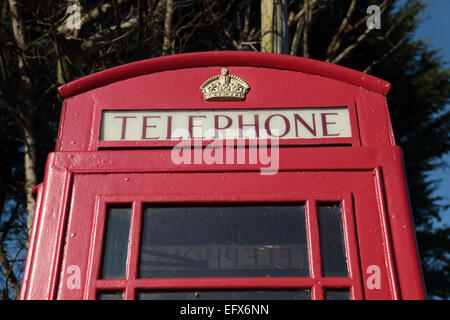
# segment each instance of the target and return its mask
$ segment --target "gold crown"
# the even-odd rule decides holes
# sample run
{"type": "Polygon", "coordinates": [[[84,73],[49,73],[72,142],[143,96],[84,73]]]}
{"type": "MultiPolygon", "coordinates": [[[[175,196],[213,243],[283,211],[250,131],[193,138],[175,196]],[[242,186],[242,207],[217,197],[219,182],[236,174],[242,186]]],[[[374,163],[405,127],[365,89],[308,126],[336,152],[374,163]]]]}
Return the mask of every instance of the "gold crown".
{"type": "Polygon", "coordinates": [[[244,80],[234,75],[229,75],[228,69],[224,68],[221,71],[221,75],[217,75],[212,77],[207,80],[201,85],[201,89],[205,100],[210,101],[223,101],[244,100],[248,91],[250,87],[244,80]]]}

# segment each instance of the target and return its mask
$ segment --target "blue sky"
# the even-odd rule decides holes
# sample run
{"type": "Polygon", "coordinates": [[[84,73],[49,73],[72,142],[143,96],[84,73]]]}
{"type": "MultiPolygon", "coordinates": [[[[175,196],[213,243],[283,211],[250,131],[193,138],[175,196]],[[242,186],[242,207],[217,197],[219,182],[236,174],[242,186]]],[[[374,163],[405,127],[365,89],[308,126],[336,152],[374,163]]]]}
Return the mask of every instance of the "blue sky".
{"type": "MultiPolygon", "coordinates": [[[[415,36],[418,39],[429,39],[429,43],[434,49],[439,49],[444,61],[447,61],[447,67],[450,68],[450,0],[429,0],[430,4],[423,16],[424,20],[416,31],[415,36]]],[[[442,181],[436,193],[438,195],[445,199],[441,202],[444,204],[450,204],[450,154],[448,154],[443,158],[447,165],[446,168],[442,168],[437,170],[430,175],[430,179],[441,179],[442,181]]],[[[447,210],[441,214],[443,219],[442,222],[450,226],[450,210],[447,210]]],[[[446,108],[450,108],[449,104],[446,108]]]]}

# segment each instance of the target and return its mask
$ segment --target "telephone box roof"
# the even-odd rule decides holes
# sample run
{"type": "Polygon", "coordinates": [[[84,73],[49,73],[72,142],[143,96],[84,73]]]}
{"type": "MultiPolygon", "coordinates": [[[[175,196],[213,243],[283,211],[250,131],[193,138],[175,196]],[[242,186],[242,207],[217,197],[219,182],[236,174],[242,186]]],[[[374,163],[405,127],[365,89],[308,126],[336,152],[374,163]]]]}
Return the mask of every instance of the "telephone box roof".
{"type": "Polygon", "coordinates": [[[212,52],[202,52],[179,54],[143,60],[126,64],[95,73],[68,83],[59,87],[59,92],[62,97],[67,98],[100,87],[116,82],[143,75],[163,71],[197,67],[220,66],[242,66],[270,68],[295,71],[324,77],[351,84],[383,95],[387,94],[391,86],[389,82],[367,74],[352,69],[329,63],[311,59],[278,54],[255,52],[231,51],[214,51],[212,52]]]}

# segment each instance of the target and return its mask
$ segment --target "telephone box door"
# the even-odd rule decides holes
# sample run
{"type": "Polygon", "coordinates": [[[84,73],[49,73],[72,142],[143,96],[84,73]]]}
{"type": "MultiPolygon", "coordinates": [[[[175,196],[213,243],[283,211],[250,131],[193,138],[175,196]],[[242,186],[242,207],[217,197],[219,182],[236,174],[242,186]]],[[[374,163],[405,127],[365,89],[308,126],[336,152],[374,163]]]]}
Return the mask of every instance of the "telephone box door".
{"type": "Polygon", "coordinates": [[[282,172],[266,177],[257,172],[101,174],[74,174],[71,200],[58,293],[58,299],[348,299],[399,299],[383,197],[374,177],[376,171],[359,171],[329,172],[282,172]]]}

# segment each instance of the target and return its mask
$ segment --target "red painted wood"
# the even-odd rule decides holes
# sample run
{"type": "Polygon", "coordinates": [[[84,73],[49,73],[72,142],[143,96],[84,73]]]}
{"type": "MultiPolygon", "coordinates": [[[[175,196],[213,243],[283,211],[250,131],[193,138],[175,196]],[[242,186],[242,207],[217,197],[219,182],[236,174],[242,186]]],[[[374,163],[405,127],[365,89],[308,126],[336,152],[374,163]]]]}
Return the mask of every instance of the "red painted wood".
{"type": "MultiPolygon", "coordinates": [[[[41,208],[42,212],[36,216],[36,228],[43,230],[33,235],[35,246],[32,266],[29,258],[27,264],[30,275],[22,290],[24,298],[52,298],[57,284],[56,279],[61,271],[58,258],[51,259],[52,255],[58,255],[62,245],[61,237],[69,237],[72,232],[64,230],[67,221],[73,221],[67,215],[67,211],[76,204],[89,206],[79,212],[97,212],[89,209],[95,203],[95,199],[90,200],[96,188],[107,186],[121,195],[119,186],[129,183],[133,177],[143,177],[136,172],[172,172],[163,174],[171,179],[166,188],[157,188],[159,194],[154,197],[156,201],[177,202],[179,196],[173,186],[185,186],[189,191],[182,201],[210,202],[220,200],[224,192],[202,182],[202,176],[211,171],[224,172],[232,170],[246,171],[250,174],[259,176],[259,167],[252,165],[232,166],[227,167],[194,165],[180,167],[170,163],[170,150],[147,150],[128,152],[119,154],[115,151],[108,151],[77,153],[55,153],[50,156],[46,179],[47,183],[42,190],[43,198],[52,197],[48,202],[56,205],[41,208]],[[93,180],[79,189],[76,182],[81,173],[90,173],[93,180]],[[111,182],[103,178],[117,176],[104,173],[124,172],[117,181],[111,182]],[[70,194],[80,195],[80,200],[72,196],[70,205],[65,199],[70,198],[70,194]],[[187,172],[197,177],[194,179],[186,179],[187,172]],[[71,184],[71,178],[75,173],[75,183],[71,184]],[[71,192],[67,186],[73,185],[71,192]],[[94,173],[102,173],[101,177],[94,173]],[[56,272],[57,276],[50,276],[56,272]]],[[[332,178],[335,174],[343,175],[346,169],[369,171],[380,163],[382,168],[398,163],[401,154],[398,148],[393,148],[390,153],[381,154],[369,148],[361,147],[336,147],[332,148],[316,148],[312,150],[280,149],[280,170],[287,176],[291,170],[302,171],[314,168],[328,172],[320,174],[304,172],[304,176],[308,183],[294,183],[291,178],[281,178],[281,172],[274,176],[261,177],[262,181],[276,177],[282,181],[276,185],[282,187],[276,192],[270,194],[273,201],[289,201],[294,196],[300,195],[314,199],[320,195],[323,201],[336,199],[328,194],[333,187],[324,189],[321,179],[332,179],[330,186],[336,186],[343,181],[347,183],[348,190],[354,190],[362,182],[349,179],[332,178]],[[294,185],[303,186],[301,190],[286,190],[294,185]],[[336,169],[343,172],[329,172],[336,169]],[[311,194],[313,189],[320,190],[311,194]],[[333,158],[327,157],[332,152],[333,158]]],[[[389,254],[378,245],[389,240],[382,236],[381,231],[373,233],[379,240],[371,237],[359,239],[358,248],[366,247],[372,252],[384,257],[389,254]]],[[[234,201],[244,194],[247,201],[257,201],[262,199],[235,183],[236,179],[228,180],[228,192],[232,192],[225,201],[234,201]]],[[[375,179],[370,189],[364,189],[364,194],[372,194],[374,199],[360,204],[362,213],[381,206],[376,202],[375,179]]],[[[83,217],[77,234],[83,234],[92,239],[91,243],[101,243],[93,234],[91,222],[83,217]]],[[[356,223],[359,229],[361,225],[370,229],[370,224],[386,223],[374,217],[372,222],[366,218],[356,216],[356,223]]],[[[405,201],[396,199],[398,215],[404,221],[410,218],[409,209],[401,206],[405,201]]],[[[395,254],[404,249],[411,251],[415,244],[407,246],[403,245],[400,237],[393,235],[395,254]]],[[[149,189],[149,185],[144,182],[131,189],[134,197],[149,189]]],[[[395,258],[397,266],[406,272],[406,268],[411,269],[411,257],[406,265],[401,259],[395,258]]],[[[86,259],[86,249],[79,248],[76,261],[86,259]]],[[[416,288],[407,297],[422,298],[424,293],[416,288]]],[[[362,271],[373,261],[362,259],[362,271]]],[[[417,286],[410,283],[421,279],[409,278],[406,287],[417,286]]],[[[394,284],[386,280],[383,285],[394,289],[394,284]]],[[[246,172],[240,174],[247,182],[246,172]]],[[[125,201],[121,196],[113,201],[125,201]]],[[[385,279],[393,279],[397,275],[391,275],[385,279]]],[[[146,201],[145,195],[137,200],[146,201]]],[[[393,270],[388,263],[386,269],[393,270]]],[[[60,284],[64,286],[64,281],[60,278],[60,284]]],[[[365,235],[358,232],[359,237],[365,235]]],[[[405,251],[404,256],[409,256],[405,251]]]]}
{"type": "Polygon", "coordinates": [[[322,273],[319,237],[317,215],[317,211],[316,201],[310,199],[306,201],[306,218],[308,237],[307,236],[310,268],[310,275],[315,284],[312,287],[311,298],[314,300],[323,300],[323,292],[322,287],[319,283],[322,273]]]}
{"type": "MultiPolygon", "coordinates": [[[[127,290],[126,297],[131,298],[135,289],[183,289],[258,288],[266,288],[274,283],[266,278],[240,278],[239,285],[231,283],[227,285],[226,279],[162,279],[136,279],[136,267],[139,244],[137,235],[130,244],[130,249],[133,254],[129,259],[129,263],[126,280],[99,280],[103,230],[107,203],[124,203],[132,200],[135,208],[140,208],[143,203],[194,203],[281,202],[317,201],[326,202],[343,201],[344,231],[350,272],[347,278],[324,278],[320,272],[320,259],[317,244],[318,229],[316,223],[311,223],[310,217],[308,235],[317,234],[309,239],[309,243],[316,248],[310,257],[313,268],[310,279],[292,278],[290,288],[304,288],[312,281],[316,299],[322,299],[321,291],[325,288],[351,287],[354,298],[362,298],[361,278],[366,276],[359,271],[359,260],[352,220],[355,214],[357,220],[370,218],[373,223],[358,228],[359,246],[363,269],[366,264],[376,264],[380,266],[383,289],[365,293],[366,299],[391,299],[393,290],[385,257],[387,253],[384,249],[387,245],[381,237],[381,224],[377,209],[371,171],[346,173],[340,172],[319,172],[315,173],[283,172],[268,178],[255,173],[215,173],[201,174],[197,173],[169,174],[121,174],[107,175],[100,182],[97,175],[75,175],[72,193],[73,205],[70,211],[70,220],[66,238],[65,257],[63,261],[58,298],[67,299],[95,298],[98,290],[127,290]],[[85,290],[70,290],[65,287],[68,277],[64,271],[71,264],[78,264],[82,271],[82,283],[86,283],[85,290]],[[349,192],[355,193],[355,211],[351,206],[351,199],[349,192]],[[323,185],[328,186],[327,191],[323,193],[323,185]],[[81,232],[81,230],[91,230],[91,232],[81,232]],[[379,231],[371,235],[371,230],[379,231]],[[213,187],[215,192],[208,191],[213,187]],[[368,242],[367,236],[372,238],[368,242]]],[[[132,233],[141,230],[138,210],[133,214],[132,233]]],[[[314,206],[308,205],[309,217],[315,216],[314,206]]]]}
{"type": "Polygon", "coordinates": [[[289,144],[315,144],[320,145],[350,143],[354,145],[380,146],[392,145],[392,131],[384,96],[365,89],[329,78],[292,71],[268,68],[236,67],[229,67],[230,73],[238,75],[246,80],[251,87],[245,101],[224,102],[220,101],[204,101],[200,88],[203,81],[220,72],[220,60],[216,66],[180,69],[149,74],[109,84],[67,99],[63,118],[57,144],[57,151],[94,151],[100,148],[128,148],[173,145],[169,142],[108,142],[99,140],[101,116],[103,110],[121,110],[125,109],[140,110],[181,110],[185,109],[204,110],[216,109],[295,108],[345,106],[349,108],[353,135],[352,139],[341,138],[302,140],[282,142],[289,144]]]}
{"type": "Polygon", "coordinates": [[[387,94],[390,88],[390,84],[385,81],[364,73],[336,65],[315,60],[298,57],[265,53],[232,51],[217,51],[215,52],[205,52],[181,54],[162,57],[135,62],[131,63],[93,74],[71,82],[60,87],[59,91],[62,97],[65,98],[115,82],[121,81],[130,78],[152,73],[172,70],[216,65],[219,60],[221,66],[236,66],[267,67],[276,69],[297,71],[329,78],[359,86],[381,94],[387,94]]]}
{"type": "Polygon", "coordinates": [[[403,164],[403,159],[400,155],[395,161],[387,163],[383,170],[384,186],[387,202],[387,208],[389,211],[389,220],[392,240],[395,253],[395,259],[398,273],[398,277],[403,299],[425,299],[426,297],[422,271],[416,243],[413,220],[411,214],[408,192],[404,183],[406,179],[403,164]]]}
{"type": "Polygon", "coordinates": [[[124,290],[125,299],[134,299],[138,289],[164,290],[185,289],[280,288],[300,289],[311,288],[312,299],[323,299],[323,288],[351,287],[351,299],[425,299],[425,293],[406,186],[401,150],[395,144],[385,96],[390,86],[387,82],[356,71],[317,61],[281,55],[241,52],[214,52],[178,55],[141,61],[104,71],[72,82],[59,89],[64,100],[55,153],[49,154],[44,181],[34,190],[37,202],[20,299],[95,299],[98,290],[124,290]],[[311,276],[302,278],[137,279],[137,270],[142,204],[150,201],[161,203],[264,202],[305,201],[311,276]],[[105,110],[198,110],[330,107],[348,106],[353,138],[312,139],[301,141],[280,141],[278,174],[265,176],[260,175],[261,164],[174,164],[171,158],[173,142],[122,141],[110,142],[99,140],[101,113],[105,110]],[[128,202],[133,206],[127,275],[123,280],[98,280],[106,205],[111,202],[128,202]],[[318,201],[340,201],[343,209],[345,244],[350,275],[346,278],[322,278],[316,206],[318,201]],[[229,72],[246,80],[251,88],[245,101],[204,101],[199,86],[208,78],[219,73],[222,66],[227,66],[229,72]],[[69,290],[67,286],[70,276],[66,271],[70,265],[80,265],[82,278],[80,289],[69,290]],[[381,289],[367,288],[368,268],[373,265],[381,266],[381,289]]]}

